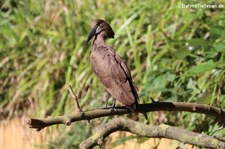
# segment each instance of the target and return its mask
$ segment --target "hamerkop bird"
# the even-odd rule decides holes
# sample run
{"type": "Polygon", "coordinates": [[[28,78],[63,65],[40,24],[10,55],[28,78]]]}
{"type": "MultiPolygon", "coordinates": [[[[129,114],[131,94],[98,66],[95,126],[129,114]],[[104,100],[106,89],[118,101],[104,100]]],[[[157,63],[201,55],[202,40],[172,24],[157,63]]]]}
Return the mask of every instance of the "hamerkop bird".
{"type": "Polygon", "coordinates": [[[114,32],[110,26],[107,22],[103,20],[97,19],[91,25],[91,31],[89,35],[85,44],[86,44],[86,46],[93,36],[94,38],[92,46],[92,51],[90,56],[90,60],[92,65],[93,70],[98,78],[99,78],[105,87],[106,89],[114,98],[122,103],[131,110],[133,110],[137,108],[138,102],[138,98],[139,98],[136,90],[132,82],[132,80],[130,72],[127,66],[123,60],[121,58],[115,51],[115,50],[106,44],[106,40],[109,38],[114,38],[114,32]]]}

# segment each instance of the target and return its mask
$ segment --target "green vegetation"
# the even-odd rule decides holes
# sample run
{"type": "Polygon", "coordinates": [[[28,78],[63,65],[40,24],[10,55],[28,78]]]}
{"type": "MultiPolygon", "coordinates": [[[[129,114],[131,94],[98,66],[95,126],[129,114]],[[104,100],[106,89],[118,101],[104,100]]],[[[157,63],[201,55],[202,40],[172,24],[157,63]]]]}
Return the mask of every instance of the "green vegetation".
{"type": "MultiPolygon", "coordinates": [[[[94,75],[89,62],[90,45],[86,48],[83,44],[90,30],[90,24],[93,19],[100,18],[107,20],[112,26],[116,34],[115,39],[107,41],[123,58],[129,66],[142,103],[151,102],[150,97],[160,101],[169,101],[174,102],[179,101],[209,104],[225,109],[225,8],[218,9],[202,8],[195,9],[187,8],[179,8],[178,5],[184,3],[225,4],[224,0],[215,1],[211,0],[204,1],[168,0],[119,1],[103,0],[92,1],[70,0],[50,0],[46,1],[40,0],[6,0],[0,3],[0,115],[1,119],[20,116],[24,113],[37,117],[44,117],[48,115],[59,115],[71,113],[74,109],[72,100],[67,89],[70,83],[73,87],[83,109],[99,108],[104,106],[103,96],[106,91],[94,75]]],[[[212,135],[224,136],[224,130],[214,131],[220,126],[211,118],[196,113],[166,113],[165,123],[212,135]]],[[[63,132],[57,143],[51,143],[52,148],[63,145],[58,142],[62,142],[65,148],[71,148],[76,146],[91,133],[93,127],[108,119],[104,118],[96,121],[92,120],[92,127],[84,122],[80,122],[72,126],[70,133],[63,132]]],[[[150,113],[152,123],[160,121],[160,117],[156,118],[150,113]]],[[[60,131],[66,126],[59,126],[60,131]]]]}

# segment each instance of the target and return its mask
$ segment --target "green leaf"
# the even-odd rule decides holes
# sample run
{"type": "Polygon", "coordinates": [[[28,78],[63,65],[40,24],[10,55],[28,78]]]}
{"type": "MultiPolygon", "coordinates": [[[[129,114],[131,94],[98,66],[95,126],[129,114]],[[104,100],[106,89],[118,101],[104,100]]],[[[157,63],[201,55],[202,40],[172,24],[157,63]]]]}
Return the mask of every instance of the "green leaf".
{"type": "Polygon", "coordinates": [[[197,99],[196,102],[202,104],[210,104],[212,96],[210,93],[206,92],[201,94],[200,94],[197,99]]]}
{"type": "Polygon", "coordinates": [[[225,60],[221,61],[219,61],[216,63],[216,67],[222,69],[225,67],[225,60]]]}
{"type": "Polygon", "coordinates": [[[198,65],[196,66],[191,67],[188,72],[190,73],[188,74],[196,75],[204,73],[211,70],[216,67],[216,63],[211,60],[210,60],[206,62],[198,65]]]}
{"type": "Polygon", "coordinates": [[[225,37],[225,33],[224,28],[216,27],[215,27],[211,29],[211,34],[213,35],[217,35],[223,37],[225,37]]]}
{"type": "Polygon", "coordinates": [[[216,43],[214,46],[215,50],[219,52],[225,53],[225,44],[223,43],[216,43]]]}
{"type": "Polygon", "coordinates": [[[208,45],[208,42],[205,40],[201,38],[194,38],[196,39],[192,39],[188,41],[188,45],[191,46],[195,47],[199,46],[203,46],[208,45]]]}
{"type": "Polygon", "coordinates": [[[180,49],[176,51],[174,56],[179,59],[182,59],[189,55],[191,52],[190,50],[186,49],[186,47],[182,48],[184,49],[180,49]]]}

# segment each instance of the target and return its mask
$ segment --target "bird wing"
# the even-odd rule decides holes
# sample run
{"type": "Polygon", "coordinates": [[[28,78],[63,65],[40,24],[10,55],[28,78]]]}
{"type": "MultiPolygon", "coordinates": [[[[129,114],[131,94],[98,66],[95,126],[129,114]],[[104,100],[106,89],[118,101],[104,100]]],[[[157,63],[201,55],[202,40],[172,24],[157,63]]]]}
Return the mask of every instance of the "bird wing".
{"type": "Polygon", "coordinates": [[[138,102],[138,95],[136,90],[132,82],[132,80],[130,72],[126,64],[125,63],[118,54],[116,54],[114,50],[111,48],[110,47],[111,59],[111,74],[113,79],[117,85],[118,86],[114,86],[118,89],[116,90],[120,90],[119,97],[118,101],[119,100],[123,100],[120,102],[122,102],[126,105],[131,105],[135,103],[136,105],[138,102]]]}
{"type": "Polygon", "coordinates": [[[111,48],[107,46],[100,46],[100,47],[93,49],[90,58],[92,66],[93,69],[96,75],[101,81],[104,85],[107,90],[114,98],[118,100],[125,105],[132,108],[138,104],[138,95],[134,86],[132,82],[132,80],[130,72],[127,66],[117,53],[111,48]]]}

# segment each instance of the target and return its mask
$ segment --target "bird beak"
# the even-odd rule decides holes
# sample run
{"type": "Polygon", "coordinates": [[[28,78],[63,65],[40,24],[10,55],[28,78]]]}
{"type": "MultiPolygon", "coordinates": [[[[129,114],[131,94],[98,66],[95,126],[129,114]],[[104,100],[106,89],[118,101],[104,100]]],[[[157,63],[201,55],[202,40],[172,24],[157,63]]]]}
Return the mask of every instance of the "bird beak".
{"type": "Polygon", "coordinates": [[[87,46],[88,43],[96,33],[96,28],[93,28],[89,34],[89,35],[85,43],[87,46]]]}

